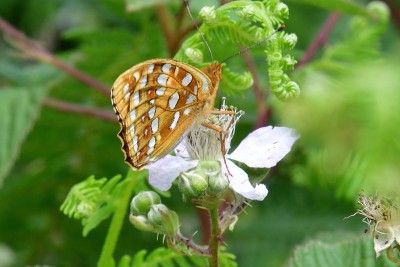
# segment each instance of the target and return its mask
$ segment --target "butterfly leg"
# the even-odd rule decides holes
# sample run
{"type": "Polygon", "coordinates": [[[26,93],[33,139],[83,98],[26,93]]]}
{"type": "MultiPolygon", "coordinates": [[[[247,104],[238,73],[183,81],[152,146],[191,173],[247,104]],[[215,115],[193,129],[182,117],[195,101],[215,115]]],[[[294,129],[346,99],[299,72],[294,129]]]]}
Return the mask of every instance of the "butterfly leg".
{"type": "MultiPolygon", "coordinates": [[[[202,125],[203,126],[213,130],[219,133],[220,137],[221,150],[223,158],[223,160],[229,175],[233,176],[230,171],[228,167],[225,155],[227,154],[227,152],[225,148],[225,143],[226,137],[225,139],[224,129],[211,123],[203,122],[202,125]]],[[[224,115],[235,115],[237,111],[227,110],[213,110],[209,113],[213,114],[224,115]]],[[[235,116],[232,116],[232,118],[227,128],[228,129],[230,128],[234,121],[235,116]]]]}
{"type": "Polygon", "coordinates": [[[225,165],[229,175],[232,176],[231,172],[230,172],[228,167],[227,164],[225,155],[226,155],[225,143],[225,139],[223,133],[223,129],[219,127],[209,123],[203,122],[201,125],[210,129],[214,130],[219,133],[220,137],[221,150],[223,159],[225,165]]]}

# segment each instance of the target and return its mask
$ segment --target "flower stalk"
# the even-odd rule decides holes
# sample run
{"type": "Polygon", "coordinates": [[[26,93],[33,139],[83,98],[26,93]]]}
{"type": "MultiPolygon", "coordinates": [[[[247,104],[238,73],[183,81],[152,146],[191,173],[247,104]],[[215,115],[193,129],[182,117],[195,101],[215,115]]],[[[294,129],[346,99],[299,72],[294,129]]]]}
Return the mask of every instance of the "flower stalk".
{"type": "Polygon", "coordinates": [[[221,233],[220,232],[219,221],[218,206],[216,206],[209,209],[210,222],[211,226],[211,233],[210,240],[209,249],[211,256],[209,259],[209,266],[212,267],[218,267],[219,265],[218,254],[220,237],[221,233]]]}

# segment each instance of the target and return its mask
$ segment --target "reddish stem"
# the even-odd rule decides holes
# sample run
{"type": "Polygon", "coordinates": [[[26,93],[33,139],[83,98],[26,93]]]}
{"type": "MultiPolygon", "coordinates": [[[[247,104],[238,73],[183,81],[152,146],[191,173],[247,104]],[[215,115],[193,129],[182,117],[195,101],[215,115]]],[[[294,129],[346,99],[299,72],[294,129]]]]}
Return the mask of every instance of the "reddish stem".
{"type": "Polygon", "coordinates": [[[257,103],[257,121],[255,127],[256,129],[261,127],[267,124],[269,111],[265,103],[266,96],[262,89],[257,72],[254,61],[250,55],[246,50],[242,55],[246,64],[248,69],[252,75],[254,83],[253,86],[253,90],[256,97],[257,103]]]}
{"type": "Polygon", "coordinates": [[[116,120],[116,115],[111,112],[107,110],[101,109],[92,108],[84,106],[66,102],[48,98],[44,101],[45,106],[54,108],[60,111],[67,112],[77,113],[93,117],[102,119],[108,121],[115,122],[116,120]]]}
{"type": "Polygon", "coordinates": [[[0,28],[10,39],[13,45],[19,49],[31,58],[41,61],[49,63],[73,77],[89,86],[94,89],[105,95],[109,95],[110,91],[109,87],[106,86],[94,78],[86,74],[71,66],[66,64],[57,58],[43,47],[34,41],[30,39],[25,35],[0,17],[0,28]]]}
{"type": "Polygon", "coordinates": [[[307,50],[304,56],[296,66],[296,68],[300,68],[308,63],[313,57],[320,47],[326,43],[329,34],[341,16],[341,14],[337,13],[332,13],[321,28],[317,36],[313,41],[307,50]]]}

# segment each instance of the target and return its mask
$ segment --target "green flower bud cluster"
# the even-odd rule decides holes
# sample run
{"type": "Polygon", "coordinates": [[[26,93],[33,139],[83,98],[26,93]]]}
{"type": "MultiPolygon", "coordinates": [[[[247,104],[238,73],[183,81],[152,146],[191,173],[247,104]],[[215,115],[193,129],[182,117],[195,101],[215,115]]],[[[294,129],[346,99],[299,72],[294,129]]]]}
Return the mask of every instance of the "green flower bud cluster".
{"type": "Polygon", "coordinates": [[[221,163],[216,160],[201,160],[198,164],[194,169],[182,173],[179,178],[178,182],[178,186],[180,190],[186,198],[198,200],[205,199],[209,197],[213,198],[222,196],[226,191],[229,187],[229,181],[226,176],[222,174],[221,167],[221,163]]]}
{"type": "Polygon", "coordinates": [[[138,194],[132,199],[130,207],[131,211],[129,218],[130,222],[138,229],[142,231],[148,231],[167,235],[172,236],[179,231],[179,219],[177,214],[162,203],[160,198],[158,194],[152,191],[143,191],[138,194]]]}

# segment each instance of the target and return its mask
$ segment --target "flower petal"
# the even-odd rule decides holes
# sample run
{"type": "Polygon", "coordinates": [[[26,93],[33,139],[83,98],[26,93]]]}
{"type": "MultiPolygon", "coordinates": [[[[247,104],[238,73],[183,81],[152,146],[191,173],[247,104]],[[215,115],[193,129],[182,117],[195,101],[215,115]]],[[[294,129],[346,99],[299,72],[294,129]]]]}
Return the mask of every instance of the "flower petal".
{"type": "MultiPolygon", "coordinates": [[[[230,172],[233,176],[227,175],[230,183],[230,187],[237,193],[243,196],[248,199],[261,201],[267,196],[268,192],[267,187],[263,184],[257,184],[254,188],[250,182],[248,175],[242,169],[237,166],[231,161],[227,160],[227,164],[230,172]]],[[[223,165],[222,163],[223,173],[227,174],[227,171],[224,163],[223,165]]]]}
{"type": "Polygon", "coordinates": [[[180,157],[183,158],[189,158],[189,155],[186,144],[186,140],[184,138],[176,147],[174,150],[175,154],[180,157]]]}
{"type": "Polygon", "coordinates": [[[157,188],[162,191],[168,190],[172,185],[172,183],[178,176],[182,171],[185,171],[197,165],[197,161],[187,161],[179,157],[168,155],[147,167],[149,171],[149,183],[153,186],[157,188]]]}
{"type": "Polygon", "coordinates": [[[375,225],[374,234],[374,247],[376,254],[377,258],[379,256],[381,252],[392,246],[393,242],[395,242],[395,237],[393,229],[389,224],[388,222],[384,221],[380,221],[375,225]]]}
{"type": "Polygon", "coordinates": [[[275,127],[269,126],[267,127],[263,127],[256,130],[251,133],[242,141],[234,152],[226,157],[245,163],[248,166],[254,168],[270,168],[276,165],[290,150],[293,144],[299,137],[299,136],[294,129],[283,127],[275,127]]]}

